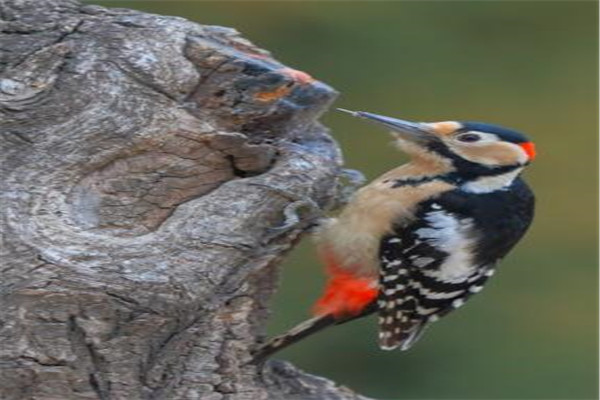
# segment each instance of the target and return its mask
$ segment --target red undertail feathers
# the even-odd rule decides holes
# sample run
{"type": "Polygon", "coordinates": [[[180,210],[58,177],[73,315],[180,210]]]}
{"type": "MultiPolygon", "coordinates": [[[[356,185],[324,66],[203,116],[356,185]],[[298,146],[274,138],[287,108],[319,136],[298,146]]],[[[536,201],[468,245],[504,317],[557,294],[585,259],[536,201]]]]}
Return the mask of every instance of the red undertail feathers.
{"type": "Polygon", "coordinates": [[[328,281],[323,294],[314,306],[313,311],[314,315],[332,315],[337,318],[347,317],[357,315],[376,299],[378,294],[377,284],[373,280],[366,278],[354,276],[352,273],[340,268],[334,256],[331,252],[324,251],[322,257],[326,265],[326,271],[329,276],[328,281]]]}

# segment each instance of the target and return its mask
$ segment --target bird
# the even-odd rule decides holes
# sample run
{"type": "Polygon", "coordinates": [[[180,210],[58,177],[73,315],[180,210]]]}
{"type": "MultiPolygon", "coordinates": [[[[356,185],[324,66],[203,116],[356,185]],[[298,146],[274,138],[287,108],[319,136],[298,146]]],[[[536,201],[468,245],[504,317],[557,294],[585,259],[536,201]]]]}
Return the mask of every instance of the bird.
{"type": "Polygon", "coordinates": [[[304,338],[331,326],[338,325],[373,314],[378,314],[378,344],[382,350],[409,350],[431,324],[463,305],[472,296],[481,291],[501,260],[523,237],[533,220],[535,201],[533,193],[520,174],[536,157],[535,145],[521,132],[492,124],[470,121],[413,122],[362,111],[338,110],[386,128],[392,135],[395,143],[409,158],[408,162],[387,172],[356,191],[337,217],[325,219],[315,233],[318,253],[325,266],[328,279],[323,293],[313,308],[314,316],[281,335],[275,337],[260,346],[253,354],[254,362],[259,363],[278,351],[304,338]]]}

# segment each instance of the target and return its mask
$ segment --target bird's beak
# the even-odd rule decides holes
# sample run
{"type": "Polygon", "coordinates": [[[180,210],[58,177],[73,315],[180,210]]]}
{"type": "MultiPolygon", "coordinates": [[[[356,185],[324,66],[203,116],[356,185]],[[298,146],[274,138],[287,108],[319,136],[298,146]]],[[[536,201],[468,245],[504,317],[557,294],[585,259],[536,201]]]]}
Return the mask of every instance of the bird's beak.
{"type": "Polygon", "coordinates": [[[336,110],[348,113],[356,117],[368,120],[383,126],[391,130],[393,134],[397,137],[417,144],[424,145],[433,141],[437,140],[437,137],[427,125],[423,123],[413,122],[403,120],[384,116],[361,111],[352,111],[340,108],[336,110]]]}

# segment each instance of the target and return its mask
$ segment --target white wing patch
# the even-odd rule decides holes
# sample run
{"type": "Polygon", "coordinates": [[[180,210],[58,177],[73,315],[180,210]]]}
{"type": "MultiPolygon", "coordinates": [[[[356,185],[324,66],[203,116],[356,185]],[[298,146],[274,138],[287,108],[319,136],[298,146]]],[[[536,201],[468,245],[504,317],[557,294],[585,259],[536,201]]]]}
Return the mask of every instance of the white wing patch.
{"type": "Polygon", "coordinates": [[[441,210],[428,212],[424,218],[428,224],[428,228],[420,228],[415,233],[418,237],[440,250],[449,254],[446,260],[442,263],[437,271],[428,271],[428,274],[434,274],[436,278],[444,282],[459,283],[464,281],[470,277],[477,268],[473,263],[473,257],[472,250],[476,242],[473,226],[473,220],[469,218],[459,219],[454,215],[441,210]]]}

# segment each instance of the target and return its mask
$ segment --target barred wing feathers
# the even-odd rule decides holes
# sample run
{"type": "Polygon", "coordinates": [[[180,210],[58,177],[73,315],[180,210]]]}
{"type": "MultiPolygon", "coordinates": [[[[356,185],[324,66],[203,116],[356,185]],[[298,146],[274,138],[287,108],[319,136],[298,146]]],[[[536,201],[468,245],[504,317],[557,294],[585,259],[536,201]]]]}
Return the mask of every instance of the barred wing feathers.
{"type": "Polygon", "coordinates": [[[420,337],[427,326],[452,310],[459,307],[473,294],[481,290],[483,284],[493,272],[492,265],[477,265],[474,261],[473,249],[477,241],[477,233],[474,229],[472,220],[446,211],[437,203],[431,202],[423,205],[418,219],[407,226],[398,226],[394,233],[382,238],[380,250],[380,294],[378,299],[380,332],[379,341],[381,349],[393,349],[399,347],[403,350],[409,349],[420,337]]]}

